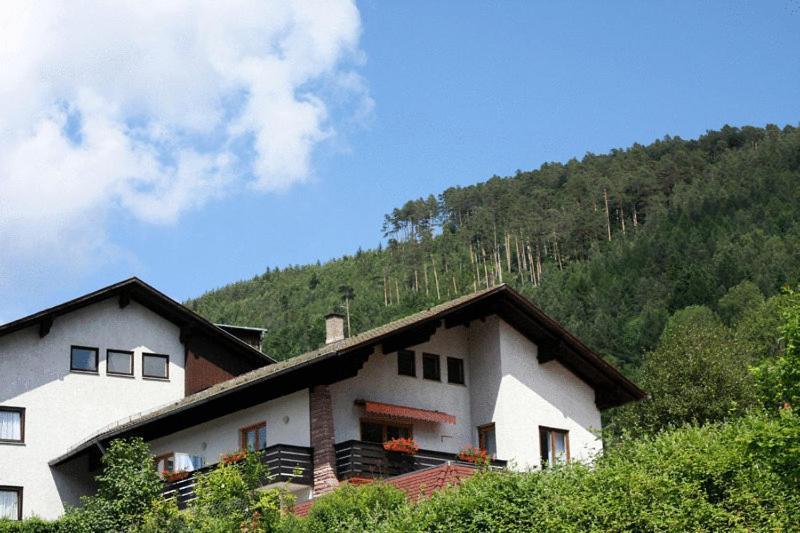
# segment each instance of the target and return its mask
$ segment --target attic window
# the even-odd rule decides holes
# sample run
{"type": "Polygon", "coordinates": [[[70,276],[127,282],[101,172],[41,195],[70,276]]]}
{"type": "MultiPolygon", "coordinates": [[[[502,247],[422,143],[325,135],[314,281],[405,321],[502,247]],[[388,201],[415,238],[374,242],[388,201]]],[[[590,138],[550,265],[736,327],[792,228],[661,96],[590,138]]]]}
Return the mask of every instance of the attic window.
{"type": "Polygon", "coordinates": [[[99,352],[98,348],[79,346],[71,346],[70,371],[98,373],[98,356],[99,352]]]}
{"type": "Polygon", "coordinates": [[[429,380],[441,381],[440,355],[428,353],[423,353],[423,378],[429,380]]]}
{"type": "Polygon", "coordinates": [[[398,374],[412,377],[416,377],[415,358],[415,352],[408,350],[399,350],[397,355],[398,359],[398,374]]]}
{"type": "Polygon", "coordinates": [[[169,375],[169,356],[161,354],[143,353],[142,356],[142,373],[143,377],[164,379],[168,379],[169,375]]]}

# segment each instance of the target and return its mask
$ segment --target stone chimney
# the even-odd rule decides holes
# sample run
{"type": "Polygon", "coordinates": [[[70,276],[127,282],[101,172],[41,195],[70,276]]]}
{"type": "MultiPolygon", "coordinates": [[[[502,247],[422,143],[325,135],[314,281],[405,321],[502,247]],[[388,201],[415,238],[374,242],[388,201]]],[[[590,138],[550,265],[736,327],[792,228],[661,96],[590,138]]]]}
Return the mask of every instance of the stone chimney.
{"type": "Polygon", "coordinates": [[[344,329],[344,317],[341,313],[332,312],[325,316],[326,336],[325,344],[328,344],[342,340],[345,338],[344,329]]]}

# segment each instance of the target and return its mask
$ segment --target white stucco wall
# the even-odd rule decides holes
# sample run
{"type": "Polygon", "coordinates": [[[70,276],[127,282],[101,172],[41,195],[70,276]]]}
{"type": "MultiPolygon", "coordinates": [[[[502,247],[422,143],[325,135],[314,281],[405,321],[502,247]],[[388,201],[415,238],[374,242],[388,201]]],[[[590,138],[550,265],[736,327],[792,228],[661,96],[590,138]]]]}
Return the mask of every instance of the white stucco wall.
{"type": "Polygon", "coordinates": [[[172,452],[203,456],[207,465],[217,463],[221,455],[240,449],[239,432],[241,428],[266,421],[267,435],[267,446],[278,444],[286,444],[300,446],[310,446],[309,393],[307,388],[293,393],[216,419],[154,440],[150,444],[154,456],[172,452]]]}
{"type": "Polygon", "coordinates": [[[47,463],[101,428],[120,419],[181,398],[184,394],[184,346],[180,343],[178,327],[133,301],[122,310],[113,298],[56,318],[48,335],[40,339],[37,326],[0,337],[0,405],[26,408],[25,445],[0,444],[0,485],[22,486],[24,490],[24,515],[52,518],[63,512],[62,500],[77,503],[79,494],[85,491],[88,478],[80,479],[72,469],[83,470],[70,463],[52,470],[47,463]],[[99,347],[99,374],[95,375],[70,372],[70,345],[99,347]],[[141,377],[141,355],[143,351],[170,355],[169,381],[145,379],[141,377]],[[134,350],[134,378],[106,375],[106,349],[134,350]]]}
{"type": "Polygon", "coordinates": [[[555,360],[541,365],[537,360],[537,346],[508,324],[496,319],[499,336],[500,370],[501,376],[494,407],[493,420],[496,426],[498,458],[514,461],[516,468],[523,469],[538,467],[540,463],[539,436],[539,426],[544,426],[569,431],[570,457],[574,460],[588,461],[602,449],[602,443],[592,431],[601,428],[600,412],[594,402],[594,390],[555,360]]]}
{"type": "Polygon", "coordinates": [[[413,430],[415,441],[423,449],[456,453],[466,445],[472,442],[472,422],[470,410],[470,399],[471,373],[466,328],[460,327],[449,329],[440,327],[429,341],[409,348],[415,352],[417,377],[397,375],[397,353],[383,354],[378,347],[365,364],[357,376],[334,384],[330,388],[333,407],[336,443],[352,439],[360,440],[360,420],[363,416],[364,408],[354,404],[355,400],[368,400],[444,412],[456,416],[456,424],[440,424],[414,421],[413,430]],[[422,379],[422,352],[430,352],[441,356],[441,382],[422,379]],[[446,356],[464,358],[465,385],[448,384],[446,356]]]}

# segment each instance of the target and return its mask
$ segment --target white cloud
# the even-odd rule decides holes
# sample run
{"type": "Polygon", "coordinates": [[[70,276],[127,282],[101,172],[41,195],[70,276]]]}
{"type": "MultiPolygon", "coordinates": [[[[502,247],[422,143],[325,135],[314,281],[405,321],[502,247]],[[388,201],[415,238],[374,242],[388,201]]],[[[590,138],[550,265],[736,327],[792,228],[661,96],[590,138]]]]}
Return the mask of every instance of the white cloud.
{"type": "Polygon", "coordinates": [[[361,60],[359,12],[350,1],[230,1],[32,2],[0,2],[0,226],[0,284],[15,282],[36,262],[57,257],[74,266],[82,252],[110,247],[107,229],[112,211],[149,223],[173,223],[184,213],[228,191],[249,187],[264,191],[282,190],[309,177],[314,146],[334,134],[330,107],[346,103],[354,117],[360,117],[373,106],[364,82],[354,70],[361,60]]]}

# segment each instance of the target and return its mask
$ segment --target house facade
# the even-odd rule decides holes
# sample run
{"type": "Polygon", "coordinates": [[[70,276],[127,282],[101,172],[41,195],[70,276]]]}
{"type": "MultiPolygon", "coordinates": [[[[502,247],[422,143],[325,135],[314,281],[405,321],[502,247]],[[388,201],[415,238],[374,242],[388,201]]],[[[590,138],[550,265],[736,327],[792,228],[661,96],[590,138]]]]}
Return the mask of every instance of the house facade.
{"type": "Polygon", "coordinates": [[[49,519],[61,515],[65,505],[78,505],[80,496],[91,492],[96,465],[90,465],[88,454],[53,469],[47,463],[70,446],[85,439],[101,428],[120,420],[185,397],[194,388],[204,388],[272,362],[261,353],[203,320],[138,280],[129,280],[79,299],[0,327],[0,516],[10,518],[35,515],[49,519]],[[184,337],[193,327],[196,332],[197,349],[184,337]],[[211,344],[215,353],[210,359],[203,356],[211,344]]]}
{"type": "MultiPolygon", "coordinates": [[[[25,407],[25,444],[0,446],[0,486],[21,488],[21,515],[56,516],[80,495],[90,493],[103,449],[114,439],[141,435],[150,445],[159,471],[188,472],[165,486],[165,495],[184,505],[193,497],[194,476],[216,464],[225,455],[245,448],[262,450],[275,482],[290,489],[302,502],[333,489],[342,481],[396,476],[442,464],[459,463],[458,454],[468,445],[486,450],[496,465],[526,470],[566,461],[590,461],[602,448],[597,436],[603,409],[645,397],[640,389],[513,290],[503,285],[469,295],[350,338],[344,338],[342,318],[333,314],[326,319],[327,343],[318,350],[278,363],[221,344],[234,330],[216,336],[196,323],[179,324],[134,301],[121,309],[118,295],[71,312],[54,322],[49,334],[41,338],[35,324],[0,339],[0,368],[16,375],[40,373],[46,359],[51,367],[72,346],[98,345],[98,373],[86,375],[63,369],[41,379],[42,384],[20,378],[11,393],[0,396],[0,407],[25,407]],[[29,411],[49,420],[59,408],[59,397],[67,398],[63,429],[71,438],[41,440],[48,430],[30,424],[29,411]],[[383,444],[393,438],[412,438],[420,450],[410,456],[385,450],[383,444]],[[144,377],[145,364],[153,372],[159,361],[143,356],[169,354],[169,379],[144,377]],[[110,349],[133,352],[133,376],[119,377],[107,370],[127,361],[110,349]],[[50,338],[36,369],[21,361],[31,345],[50,338]],[[222,371],[219,361],[237,362],[240,372],[222,371]],[[193,360],[194,351],[202,351],[203,364],[193,360]],[[15,451],[15,459],[6,462],[6,449],[15,451]],[[84,381],[108,379],[109,386],[84,381]],[[202,377],[186,376],[202,368],[202,377]]],[[[92,361],[92,353],[78,352],[79,361],[92,361]]]]}

